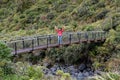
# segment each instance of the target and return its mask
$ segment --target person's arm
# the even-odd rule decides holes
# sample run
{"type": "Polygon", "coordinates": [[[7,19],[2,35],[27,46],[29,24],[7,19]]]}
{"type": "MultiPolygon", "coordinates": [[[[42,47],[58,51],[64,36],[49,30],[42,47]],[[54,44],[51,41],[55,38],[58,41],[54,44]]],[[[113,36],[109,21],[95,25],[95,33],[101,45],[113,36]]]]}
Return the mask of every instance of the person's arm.
{"type": "Polygon", "coordinates": [[[64,25],[62,28],[62,31],[64,31],[65,27],[64,25]]]}
{"type": "Polygon", "coordinates": [[[55,25],[55,31],[59,30],[58,29],[55,25]]]}

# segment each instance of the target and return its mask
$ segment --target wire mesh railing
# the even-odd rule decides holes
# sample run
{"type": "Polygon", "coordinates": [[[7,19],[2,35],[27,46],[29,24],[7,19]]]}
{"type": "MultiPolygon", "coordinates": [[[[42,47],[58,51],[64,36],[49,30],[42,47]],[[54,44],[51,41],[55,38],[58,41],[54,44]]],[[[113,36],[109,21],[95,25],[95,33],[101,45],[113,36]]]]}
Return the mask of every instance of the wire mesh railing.
{"type": "Polygon", "coordinates": [[[65,34],[62,35],[62,44],[59,44],[58,41],[58,36],[53,34],[53,35],[37,36],[33,38],[26,38],[19,40],[8,42],[5,43],[9,46],[7,47],[9,47],[13,49],[13,51],[12,49],[13,54],[22,53],[22,51],[24,52],[26,50],[30,51],[33,50],[41,48],[47,48],[54,45],[60,45],[69,44],[77,42],[92,41],[100,40],[104,40],[107,36],[106,32],[102,31],[88,31],[84,32],[80,31],[82,32],[73,32],[65,34]]]}

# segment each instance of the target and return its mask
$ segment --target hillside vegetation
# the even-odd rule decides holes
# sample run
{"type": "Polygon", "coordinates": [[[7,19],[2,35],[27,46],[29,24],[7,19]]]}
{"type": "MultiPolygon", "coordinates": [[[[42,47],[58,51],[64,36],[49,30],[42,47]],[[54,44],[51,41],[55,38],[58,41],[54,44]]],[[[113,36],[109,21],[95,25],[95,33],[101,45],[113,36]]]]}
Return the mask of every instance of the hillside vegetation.
{"type": "Polygon", "coordinates": [[[2,39],[6,37],[10,38],[14,36],[23,36],[28,35],[43,34],[54,33],[54,27],[55,25],[59,26],[61,25],[65,25],[66,27],[65,26],[66,31],[88,30],[108,30],[112,28],[116,29],[115,28],[119,25],[119,15],[120,17],[119,10],[119,0],[45,0],[28,0],[30,1],[24,0],[1,0],[0,3],[0,27],[1,37],[2,39]]]}
{"type": "MultiPolygon", "coordinates": [[[[47,34],[51,34],[55,33],[54,28],[55,25],[59,27],[65,25],[65,31],[68,32],[82,31],[101,30],[106,31],[108,35],[106,41],[103,43],[91,43],[86,45],[84,44],[76,45],[72,45],[68,47],[64,47],[57,49],[56,48],[49,50],[41,52],[39,53],[44,53],[46,56],[43,58],[39,56],[29,55],[29,57],[26,53],[27,56],[23,55],[23,57],[28,57],[26,58],[33,61],[33,62],[37,61],[42,63],[46,62],[55,64],[55,61],[61,60],[67,64],[73,64],[77,62],[77,64],[81,60],[85,58],[87,61],[86,56],[87,56],[92,63],[92,67],[96,70],[101,69],[102,71],[111,72],[115,72],[118,74],[108,73],[104,73],[105,75],[98,76],[93,80],[119,80],[120,68],[120,14],[120,0],[0,0],[0,40],[11,40],[16,38],[17,37],[36,35],[47,34]],[[36,60],[38,59],[42,59],[43,60],[36,60]]],[[[15,63],[11,62],[11,55],[8,56],[4,53],[10,54],[10,49],[4,44],[0,42],[0,55],[1,60],[0,63],[0,79],[11,80],[12,80],[12,77],[16,78],[13,80],[17,80],[19,76],[21,76],[19,80],[38,80],[40,79],[47,80],[46,76],[41,72],[41,66],[37,65],[38,66],[34,65],[30,66],[30,64],[26,63],[15,63]],[[25,71],[22,67],[26,66],[25,71]],[[21,70],[22,68],[23,72],[21,72],[20,68],[21,70]],[[34,73],[36,74],[34,75],[30,75],[34,73]],[[7,57],[4,59],[2,58],[7,57]],[[40,72],[37,71],[39,70],[40,72]]],[[[69,74],[67,73],[63,73],[62,71],[58,71],[58,77],[62,78],[64,80],[72,80],[69,74]]],[[[51,80],[54,78],[52,76],[51,80]]]]}

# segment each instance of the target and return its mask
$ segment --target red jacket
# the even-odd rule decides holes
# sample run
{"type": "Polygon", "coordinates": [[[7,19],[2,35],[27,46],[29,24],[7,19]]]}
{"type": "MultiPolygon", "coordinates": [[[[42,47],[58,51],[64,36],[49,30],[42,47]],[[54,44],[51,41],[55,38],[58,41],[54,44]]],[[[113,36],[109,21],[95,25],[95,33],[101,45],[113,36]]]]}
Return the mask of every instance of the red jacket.
{"type": "Polygon", "coordinates": [[[58,30],[60,29],[56,29],[57,34],[58,36],[62,36],[62,34],[64,30],[65,29],[58,30]]]}

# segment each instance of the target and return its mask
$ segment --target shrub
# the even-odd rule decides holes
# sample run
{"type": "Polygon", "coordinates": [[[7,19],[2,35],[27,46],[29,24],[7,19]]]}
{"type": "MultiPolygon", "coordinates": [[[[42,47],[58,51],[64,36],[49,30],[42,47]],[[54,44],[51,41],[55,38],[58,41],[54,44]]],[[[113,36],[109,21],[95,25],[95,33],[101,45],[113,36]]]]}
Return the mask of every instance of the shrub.
{"type": "Polygon", "coordinates": [[[35,66],[31,67],[32,66],[28,67],[27,73],[30,79],[36,80],[37,79],[42,79],[43,75],[43,74],[40,67],[39,66],[35,66]]]}
{"type": "Polygon", "coordinates": [[[66,4],[62,4],[58,7],[57,11],[60,12],[62,12],[66,10],[67,6],[66,4]]]}
{"type": "Polygon", "coordinates": [[[0,78],[3,77],[4,73],[1,67],[0,69],[0,78]]]}
{"type": "Polygon", "coordinates": [[[49,13],[47,16],[47,20],[48,19],[52,20],[55,16],[53,13],[49,13]]]}
{"type": "Polygon", "coordinates": [[[117,6],[119,6],[120,2],[120,0],[115,0],[116,7],[117,6]]]}
{"type": "Polygon", "coordinates": [[[0,4],[5,4],[9,2],[9,0],[0,0],[0,4]]]}
{"type": "Polygon", "coordinates": [[[82,54],[79,53],[81,53],[83,49],[83,45],[74,45],[67,47],[63,55],[63,57],[64,61],[68,64],[75,63],[76,62],[81,58],[82,54]]]}
{"type": "Polygon", "coordinates": [[[98,2],[100,3],[96,4],[96,7],[101,8],[105,7],[105,2],[98,2]]]}
{"type": "Polygon", "coordinates": [[[51,49],[50,51],[46,52],[46,55],[52,59],[54,61],[59,61],[63,60],[63,55],[65,51],[65,50],[64,46],[63,48],[57,49],[51,49]]]}
{"type": "Polygon", "coordinates": [[[106,15],[109,11],[105,9],[104,9],[98,13],[95,17],[96,21],[97,20],[105,18],[106,15]]]}
{"type": "Polygon", "coordinates": [[[4,65],[2,66],[1,67],[4,73],[4,76],[12,74],[14,74],[14,72],[12,68],[12,63],[7,61],[4,61],[4,65]]]}
{"type": "Polygon", "coordinates": [[[78,16],[81,17],[87,15],[89,11],[87,7],[81,7],[83,8],[79,8],[78,11],[78,16]]]}
{"type": "Polygon", "coordinates": [[[11,65],[14,72],[14,73],[13,77],[15,75],[22,77],[21,78],[20,80],[27,80],[31,79],[36,80],[42,79],[43,75],[44,76],[42,72],[42,67],[38,65],[31,65],[25,62],[24,63],[20,62],[16,62],[18,63],[13,63],[15,64],[11,65]]]}
{"type": "Polygon", "coordinates": [[[120,75],[115,73],[109,73],[111,72],[107,73],[101,73],[101,75],[97,75],[92,77],[89,77],[88,80],[119,80],[120,79],[120,75]]]}
{"type": "Polygon", "coordinates": [[[94,30],[94,26],[88,25],[87,26],[83,26],[82,29],[84,31],[90,31],[94,30]]]}
{"type": "Polygon", "coordinates": [[[63,71],[59,70],[57,70],[56,74],[60,76],[61,76],[65,73],[63,71]]]}
{"type": "Polygon", "coordinates": [[[107,17],[101,25],[102,29],[106,31],[109,31],[112,27],[112,18],[109,17],[108,19],[107,17]]]}
{"type": "Polygon", "coordinates": [[[10,60],[11,54],[11,49],[6,46],[8,45],[4,44],[6,43],[0,42],[0,59],[2,60],[3,59],[10,60]]]}
{"type": "Polygon", "coordinates": [[[70,74],[68,73],[64,73],[63,71],[59,70],[58,69],[56,73],[58,77],[59,75],[60,77],[60,79],[63,80],[72,80],[70,74]]]}

